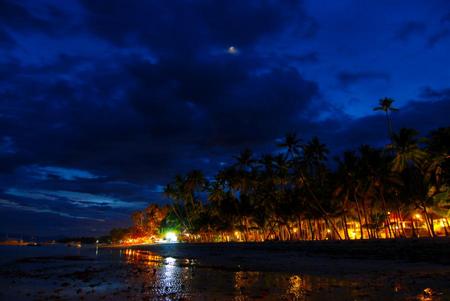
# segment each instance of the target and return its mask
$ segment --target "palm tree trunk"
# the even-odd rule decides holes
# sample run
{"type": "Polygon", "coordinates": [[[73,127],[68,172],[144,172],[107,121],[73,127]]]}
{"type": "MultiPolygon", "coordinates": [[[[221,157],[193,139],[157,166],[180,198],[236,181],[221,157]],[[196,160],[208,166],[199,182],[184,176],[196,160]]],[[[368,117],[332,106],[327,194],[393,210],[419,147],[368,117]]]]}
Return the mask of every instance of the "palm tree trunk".
{"type": "Polygon", "coordinates": [[[389,234],[389,238],[392,238],[392,230],[390,224],[390,218],[387,209],[386,202],[383,191],[381,189],[380,194],[380,195],[382,202],[382,207],[383,212],[386,217],[385,221],[384,222],[385,226],[388,231],[387,230],[386,236],[387,238],[387,234],[389,234]]]}
{"type": "Polygon", "coordinates": [[[311,240],[314,240],[315,238],[314,232],[311,220],[312,219],[308,218],[308,222],[310,230],[311,236],[311,240]]]}
{"type": "MultiPolygon", "coordinates": [[[[361,210],[358,199],[356,195],[356,191],[355,190],[354,196],[355,202],[357,206],[358,216],[359,221],[360,225],[360,229],[361,239],[364,239],[364,233],[362,221],[361,214],[362,211],[364,216],[364,212],[361,210]]],[[[366,221],[366,228],[367,226],[367,219],[366,221]]]]}
{"type": "Polygon", "coordinates": [[[345,211],[342,217],[343,228],[344,228],[345,239],[348,240],[350,239],[348,231],[347,220],[346,214],[345,211]]]}
{"type": "Polygon", "coordinates": [[[320,224],[317,220],[318,219],[314,219],[314,226],[316,230],[318,240],[322,240],[322,233],[321,229],[320,224]]]}
{"type": "Polygon", "coordinates": [[[299,214],[298,219],[298,235],[297,239],[300,240],[302,239],[302,222],[299,214]]]}
{"type": "Polygon", "coordinates": [[[431,237],[435,237],[434,227],[433,226],[433,222],[431,218],[430,218],[425,205],[423,205],[423,210],[426,222],[427,227],[429,231],[429,233],[431,237]]]}
{"type": "Polygon", "coordinates": [[[310,187],[308,182],[306,178],[303,174],[303,172],[300,172],[300,175],[309,193],[312,197],[317,208],[323,214],[325,219],[327,219],[330,223],[334,231],[339,239],[341,239],[341,237],[338,231],[336,226],[333,221],[329,220],[327,211],[324,209],[320,203],[320,201],[317,197],[313,191],[310,187]]]}
{"type": "Polygon", "coordinates": [[[449,222],[448,222],[447,218],[444,218],[444,222],[443,226],[444,226],[445,235],[446,237],[450,235],[449,234],[447,228],[448,227],[450,228],[449,222]]]}
{"type": "Polygon", "coordinates": [[[411,237],[413,238],[417,238],[417,235],[414,223],[414,219],[412,217],[411,219],[412,233],[411,237]]]}
{"type": "Polygon", "coordinates": [[[405,229],[404,228],[403,223],[403,219],[400,208],[397,208],[398,216],[398,217],[400,224],[401,235],[402,237],[406,237],[405,229]]]}
{"type": "Polygon", "coordinates": [[[362,208],[365,221],[365,225],[366,231],[368,235],[369,240],[370,239],[372,238],[372,234],[369,227],[369,222],[366,207],[366,201],[367,200],[363,199],[362,204],[362,208]]]}
{"type": "Polygon", "coordinates": [[[388,128],[388,134],[391,141],[392,144],[393,129],[392,131],[392,123],[389,112],[387,109],[386,112],[385,110],[387,120],[388,128]]]}

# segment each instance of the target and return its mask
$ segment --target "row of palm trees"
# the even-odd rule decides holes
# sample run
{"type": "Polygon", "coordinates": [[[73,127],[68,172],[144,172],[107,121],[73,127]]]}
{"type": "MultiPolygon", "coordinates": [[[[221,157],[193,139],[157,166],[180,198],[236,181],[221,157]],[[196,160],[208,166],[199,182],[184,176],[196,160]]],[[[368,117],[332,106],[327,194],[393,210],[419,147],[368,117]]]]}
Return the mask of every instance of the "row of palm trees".
{"type": "Polygon", "coordinates": [[[248,148],[235,157],[234,163],[218,171],[214,177],[208,179],[199,170],[194,170],[183,176],[179,175],[165,187],[165,194],[172,200],[171,209],[166,218],[178,221],[178,227],[185,241],[246,241],[291,240],[354,239],[369,239],[448,235],[450,228],[448,220],[450,211],[449,193],[450,181],[450,127],[437,129],[431,132],[426,139],[418,137],[417,130],[403,128],[395,133],[392,128],[390,112],[395,111],[392,105],[393,99],[383,98],[376,109],[386,112],[390,142],[384,149],[363,145],[356,150],[348,151],[328,161],[329,149],[316,137],[304,142],[294,133],[287,134],[274,153],[255,156],[248,148]]]}

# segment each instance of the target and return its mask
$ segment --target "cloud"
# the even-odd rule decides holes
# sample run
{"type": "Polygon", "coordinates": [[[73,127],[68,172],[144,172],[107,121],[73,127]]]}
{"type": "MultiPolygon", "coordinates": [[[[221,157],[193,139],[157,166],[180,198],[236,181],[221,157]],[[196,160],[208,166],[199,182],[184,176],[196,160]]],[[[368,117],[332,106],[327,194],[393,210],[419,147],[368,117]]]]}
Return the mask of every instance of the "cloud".
{"type": "Polygon", "coordinates": [[[295,61],[302,63],[318,63],[319,61],[319,53],[315,51],[314,51],[303,54],[297,55],[287,55],[287,59],[295,61]]]}
{"type": "Polygon", "coordinates": [[[428,41],[428,45],[429,47],[433,47],[440,42],[450,36],[450,29],[448,28],[443,28],[441,29],[430,36],[429,35],[428,41]]]}
{"type": "Polygon", "coordinates": [[[398,30],[395,35],[395,38],[402,41],[405,41],[416,35],[422,34],[424,33],[426,29],[426,25],[424,23],[416,21],[410,21],[408,22],[403,24],[398,30]]]}
{"type": "Polygon", "coordinates": [[[88,23],[91,30],[100,36],[120,45],[124,45],[137,42],[145,45],[162,56],[173,55],[178,52],[188,56],[193,56],[200,51],[204,51],[213,47],[223,48],[232,45],[239,48],[247,48],[264,38],[288,30],[294,34],[305,37],[312,36],[315,31],[314,20],[305,13],[302,1],[291,1],[281,4],[277,1],[233,1],[200,1],[196,2],[180,1],[174,3],[155,1],[151,1],[130,3],[125,6],[119,1],[110,1],[107,6],[95,1],[81,1],[88,12],[88,23]]]}
{"type": "Polygon", "coordinates": [[[15,41],[14,40],[11,36],[12,35],[8,34],[4,29],[3,31],[0,27],[0,46],[5,47],[11,47],[15,45],[15,41]]]}
{"type": "Polygon", "coordinates": [[[78,169],[53,166],[33,166],[35,165],[27,167],[27,169],[30,173],[35,174],[36,177],[40,179],[47,179],[50,177],[56,177],[65,180],[72,181],[82,179],[96,179],[100,176],[95,175],[88,171],[78,169]]]}
{"type": "Polygon", "coordinates": [[[50,27],[47,21],[33,14],[28,10],[26,6],[16,1],[2,0],[0,3],[0,25],[13,29],[17,29],[26,30],[44,29],[48,30],[50,27]]]}
{"type": "Polygon", "coordinates": [[[1,143],[0,141],[0,156],[12,155],[16,153],[15,146],[14,148],[14,143],[13,139],[9,136],[5,136],[2,139],[1,143]]]}
{"type": "Polygon", "coordinates": [[[449,12],[441,17],[441,23],[445,23],[443,24],[450,22],[450,10],[449,12]]]}
{"type": "Polygon", "coordinates": [[[420,94],[420,98],[433,100],[433,101],[437,100],[450,101],[450,88],[438,89],[433,88],[428,86],[423,88],[420,94]]]}
{"type": "MultiPolygon", "coordinates": [[[[128,214],[152,201],[163,203],[168,201],[161,194],[162,188],[174,175],[195,168],[211,175],[243,148],[250,147],[257,153],[274,150],[274,140],[293,130],[306,138],[318,134],[335,150],[365,142],[381,145],[386,139],[383,115],[372,115],[371,105],[362,101],[351,104],[367,110],[366,117],[354,119],[345,113],[348,96],[346,88],[351,87],[354,99],[378,98],[377,93],[400,95],[403,109],[395,116],[394,125],[412,124],[414,119],[422,121],[416,125],[422,130],[442,124],[442,113],[433,107],[445,110],[445,91],[429,88],[428,95],[408,105],[412,89],[425,69],[434,73],[425,75],[419,85],[443,86],[435,80],[443,77],[443,63],[433,63],[445,43],[438,43],[426,52],[411,48],[418,56],[414,83],[409,81],[410,66],[397,59],[416,43],[391,43],[387,49],[384,42],[392,40],[392,27],[385,24],[403,24],[398,30],[398,38],[410,39],[422,31],[420,14],[428,4],[410,3],[412,14],[397,14],[394,20],[374,20],[373,11],[387,9],[384,4],[374,4],[364,12],[352,3],[334,16],[333,6],[315,9],[311,2],[297,1],[155,1],[133,1],[124,6],[122,1],[65,1],[54,6],[55,1],[0,2],[0,83],[0,197],[37,208],[42,204],[47,209],[74,215],[105,219],[108,225],[126,226],[129,221],[128,214]],[[240,55],[231,55],[226,50],[233,45],[240,55]],[[318,23],[319,14],[326,20],[318,23]],[[422,107],[427,101],[432,107],[422,107]]],[[[96,225],[71,221],[58,228],[92,231],[96,225]]],[[[426,22],[426,33],[437,33],[436,24],[426,22]]],[[[443,29],[447,24],[444,19],[440,24],[443,29]]]]}
{"type": "MultiPolygon", "coordinates": [[[[328,120],[323,123],[318,125],[322,132],[319,136],[324,139],[335,153],[354,148],[362,144],[366,144],[378,146],[383,146],[388,143],[388,136],[385,116],[382,114],[375,114],[359,118],[348,118],[345,120],[328,120]]],[[[450,89],[436,90],[429,88],[419,95],[418,99],[410,101],[405,106],[401,106],[398,112],[393,113],[392,119],[394,131],[398,131],[401,127],[416,128],[424,137],[430,131],[436,128],[449,126],[448,117],[448,113],[450,110],[450,89]]]]}
{"type": "Polygon", "coordinates": [[[372,81],[383,81],[387,82],[390,80],[390,76],[387,72],[373,71],[359,71],[355,72],[349,71],[343,71],[337,74],[337,78],[339,82],[342,87],[347,87],[361,82],[372,81]]]}
{"type": "Polygon", "coordinates": [[[5,191],[6,194],[24,198],[49,201],[68,201],[69,203],[82,208],[97,207],[120,208],[139,208],[145,206],[145,203],[139,203],[135,202],[131,203],[125,202],[112,197],[101,195],[95,195],[88,193],[69,191],[47,190],[25,189],[10,188],[5,191]]]}
{"type": "Polygon", "coordinates": [[[86,220],[90,220],[98,222],[103,222],[106,220],[101,219],[81,216],[77,216],[67,213],[57,211],[40,207],[39,208],[31,206],[20,204],[16,202],[3,199],[0,199],[0,206],[6,208],[23,211],[29,211],[34,213],[38,213],[53,214],[63,217],[73,219],[86,220]]]}

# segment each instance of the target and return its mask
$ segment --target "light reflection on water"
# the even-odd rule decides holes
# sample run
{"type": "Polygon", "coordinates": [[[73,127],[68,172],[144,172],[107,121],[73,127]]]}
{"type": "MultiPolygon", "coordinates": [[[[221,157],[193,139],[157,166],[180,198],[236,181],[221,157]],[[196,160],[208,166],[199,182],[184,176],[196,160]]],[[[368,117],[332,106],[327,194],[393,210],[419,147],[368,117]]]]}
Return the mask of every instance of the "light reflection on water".
{"type": "Polygon", "coordinates": [[[287,294],[292,296],[299,300],[304,298],[306,297],[306,293],[308,290],[306,286],[306,282],[305,279],[298,275],[294,275],[289,278],[289,286],[287,290],[287,294]]]}
{"type": "Polygon", "coordinates": [[[450,274],[411,274],[400,272],[392,272],[383,276],[379,274],[370,276],[362,275],[352,278],[308,275],[299,273],[291,273],[260,271],[247,271],[216,266],[204,266],[202,259],[196,260],[186,258],[164,257],[146,250],[126,249],[70,249],[57,247],[51,248],[4,248],[2,254],[12,264],[0,266],[0,299],[20,301],[34,299],[43,300],[58,295],[63,299],[75,300],[82,296],[78,292],[81,288],[86,300],[126,300],[130,298],[134,300],[252,300],[256,299],[269,300],[393,300],[449,300],[450,291],[449,282],[450,274]],[[30,260],[12,261],[19,257],[28,257],[30,260]],[[60,256],[82,254],[69,259],[60,256]],[[94,260],[87,257],[82,256],[95,256],[94,260]]]}
{"type": "Polygon", "coordinates": [[[126,263],[148,268],[137,282],[144,281],[151,286],[151,293],[147,296],[164,296],[177,299],[195,299],[198,293],[206,294],[210,298],[221,300],[246,300],[259,299],[272,300],[276,299],[293,300],[322,300],[326,299],[341,300],[365,300],[374,296],[388,300],[402,300],[410,298],[414,300],[443,300],[440,296],[423,293],[415,287],[406,288],[404,283],[395,282],[389,289],[383,281],[370,283],[359,280],[297,274],[270,272],[221,270],[220,268],[214,268],[200,267],[195,260],[183,258],[163,257],[148,251],[128,249],[123,252],[126,263]]]}

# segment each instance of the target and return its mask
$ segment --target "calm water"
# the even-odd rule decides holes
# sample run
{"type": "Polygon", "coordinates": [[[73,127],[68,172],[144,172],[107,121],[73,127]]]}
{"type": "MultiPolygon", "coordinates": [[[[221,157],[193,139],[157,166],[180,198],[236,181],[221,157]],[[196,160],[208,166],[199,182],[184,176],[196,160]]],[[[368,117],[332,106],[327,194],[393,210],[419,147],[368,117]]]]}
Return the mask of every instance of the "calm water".
{"type": "Polygon", "coordinates": [[[98,249],[94,247],[72,248],[57,245],[41,247],[0,247],[1,260],[0,269],[0,300],[80,300],[249,300],[415,300],[450,300],[449,273],[436,274],[424,273],[406,274],[399,271],[344,276],[339,273],[332,276],[277,271],[241,270],[224,265],[202,265],[199,259],[163,256],[147,250],[125,249],[98,249]]]}

